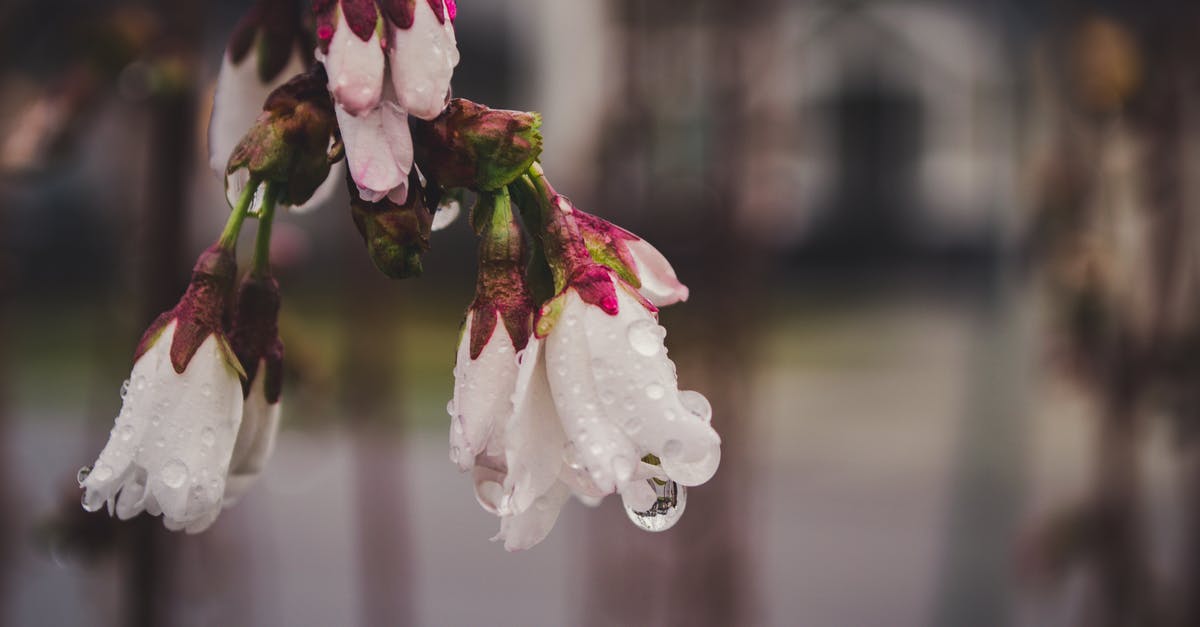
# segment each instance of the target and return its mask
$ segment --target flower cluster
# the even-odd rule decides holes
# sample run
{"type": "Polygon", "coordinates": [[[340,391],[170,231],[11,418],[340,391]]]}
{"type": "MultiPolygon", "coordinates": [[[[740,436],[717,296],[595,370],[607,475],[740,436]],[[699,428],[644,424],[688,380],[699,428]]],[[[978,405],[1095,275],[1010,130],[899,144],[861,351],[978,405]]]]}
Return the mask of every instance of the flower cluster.
{"type": "Polygon", "coordinates": [[[720,460],[720,438],[710,424],[712,409],[701,393],[679,390],[674,366],[664,345],[665,330],[657,324],[657,307],[685,300],[688,292],[658,250],[628,232],[575,208],[567,198],[554,192],[536,167],[518,194],[526,205],[525,224],[534,226],[542,258],[554,279],[554,294],[535,310],[526,278],[521,234],[507,208],[509,195],[494,196],[495,203],[476,206],[478,229],[482,237],[477,295],[468,312],[456,362],[454,399],[449,404],[451,460],[473,474],[479,504],[502,520],[498,539],[511,551],[535,546],[549,533],[570,494],[594,505],[607,494],[619,493],[632,519],[645,529],[660,530],[670,527],[682,512],[686,487],[705,483],[715,472],[720,460]]]}
{"type": "Polygon", "coordinates": [[[279,429],[283,352],[277,326],[281,296],[268,262],[275,205],[299,207],[322,201],[340,186],[341,175],[331,174],[344,155],[351,216],[377,269],[393,279],[417,276],[441,216],[432,210],[446,199],[477,198],[470,222],[480,239],[477,289],[463,325],[450,404],[450,459],[473,477],[478,503],[500,518],[499,538],[509,550],[527,549],[546,537],[571,494],[592,505],[618,492],[632,521],[650,531],[669,529],[684,511],[687,488],[710,480],[720,462],[720,438],[710,423],[712,411],[703,394],[680,389],[657,316],[658,308],[686,300],[689,293],[660,251],[633,234],[579,209],[552,188],[541,169],[541,117],[534,113],[496,110],[462,99],[449,99],[449,81],[457,61],[454,0],[315,0],[316,32],[310,37],[290,0],[258,0],[232,38],[218,82],[210,131],[213,166],[223,173],[232,211],[220,239],[198,258],[190,286],[178,305],[154,321],[139,344],[121,412],[96,464],[79,472],[85,510],[107,509],[124,519],[144,511],[163,516],[166,527],[195,533],[211,525],[223,507],[241,497],[262,470],[279,429]],[[236,291],[235,245],[247,217],[258,222],[253,266],[236,291]],[[245,106],[243,96],[263,105],[245,106]]]}

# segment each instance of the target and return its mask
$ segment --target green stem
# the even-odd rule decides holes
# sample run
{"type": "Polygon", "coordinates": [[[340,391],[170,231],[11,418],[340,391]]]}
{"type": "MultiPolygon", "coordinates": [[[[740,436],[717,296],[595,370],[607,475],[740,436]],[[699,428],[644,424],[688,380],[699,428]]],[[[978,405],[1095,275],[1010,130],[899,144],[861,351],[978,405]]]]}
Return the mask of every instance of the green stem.
{"type": "Polygon", "coordinates": [[[270,275],[270,245],[275,206],[277,202],[279,188],[277,183],[267,182],[264,191],[262,205],[258,213],[259,224],[257,232],[251,273],[256,277],[264,278],[270,275]]]}
{"type": "Polygon", "coordinates": [[[258,188],[259,182],[256,178],[251,177],[248,181],[230,215],[218,242],[219,246],[231,251],[235,249],[237,241],[241,228],[258,188]]]}

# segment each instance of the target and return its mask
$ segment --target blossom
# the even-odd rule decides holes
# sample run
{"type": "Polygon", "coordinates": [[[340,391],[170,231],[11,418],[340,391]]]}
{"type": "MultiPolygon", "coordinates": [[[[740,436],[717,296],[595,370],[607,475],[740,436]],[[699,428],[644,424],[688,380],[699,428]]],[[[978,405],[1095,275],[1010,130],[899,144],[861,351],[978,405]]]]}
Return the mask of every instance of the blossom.
{"type": "Polygon", "coordinates": [[[80,472],[84,508],[92,512],[107,503],[110,512],[125,520],[143,511],[163,516],[166,528],[194,533],[204,530],[214,521],[222,508],[231,458],[243,416],[242,371],[221,328],[221,321],[235,272],[233,254],[216,245],[199,257],[187,292],[176,307],[160,316],[147,330],[139,346],[127,388],[123,392],[123,405],[107,443],[92,468],[80,472]]]}
{"type": "Polygon", "coordinates": [[[256,480],[273,450],[281,415],[281,396],[284,347],[278,335],[278,318],[280,299],[278,283],[273,277],[251,274],[244,279],[239,290],[233,317],[234,324],[230,339],[231,347],[248,376],[243,388],[244,398],[242,419],[231,457],[224,498],[226,506],[237,501],[256,480]]]}
{"type": "Polygon", "coordinates": [[[413,148],[407,120],[409,114],[425,120],[435,118],[445,106],[453,69],[459,61],[453,26],[457,8],[452,0],[431,0],[411,2],[392,2],[364,0],[319,0],[313,5],[318,19],[319,54],[328,71],[328,87],[334,101],[351,174],[363,199],[374,203],[385,197],[400,205],[408,194],[408,175],[413,165],[413,148]]]}
{"type": "MultiPolygon", "coordinates": [[[[497,537],[509,551],[529,548],[546,537],[571,494],[592,505],[608,494],[618,493],[633,518],[664,516],[641,527],[656,530],[666,529],[683,509],[683,486],[697,486],[711,479],[720,462],[720,437],[710,424],[712,409],[701,393],[679,389],[673,364],[664,345],[666,330],[657,324],[657,308],[614,270],[593,260],[585,246],[583,228],[574,221],[581,215],[564,196],[552,195],[539,218],[547,259],[558,287],[557,293],[537,310],[533,336],[516,361],[511,360],[502,336],[489,364],[478,363],[472,372],[456,366],[456,397],[450,408],[461,411],[461,398],[472,392],[487,400],[486,408],[452,429],[452,458],[463,468],[472,468],[477,500],[485,510],[500,517],[501,527],[497,537]],[[496,390],[512,389],[509,400],[496,390]]],[[[478,317],[470,319],[460,347],[459,364],[467,355],[468,336],[483,336],[485,352],[502,332],[480,333],[470,329],[478,317]]],[[[686,296],[686,288],[680,284],[673,292],[686,296]]]]}

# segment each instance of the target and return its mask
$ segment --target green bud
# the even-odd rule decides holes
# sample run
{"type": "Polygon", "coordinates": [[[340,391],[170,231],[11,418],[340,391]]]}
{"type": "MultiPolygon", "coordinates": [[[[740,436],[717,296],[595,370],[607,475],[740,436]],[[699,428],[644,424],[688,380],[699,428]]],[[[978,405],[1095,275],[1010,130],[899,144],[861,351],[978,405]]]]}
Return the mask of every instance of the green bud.
{"type": "Polygon", "coordinates": [[[397,204],[386,198],[376,202],[369,202],[362,199],[352,178],[348,175],[347,180],[351,196],[351,208],[354,222],[368,249],[369,254],[377,268],[389,278],[400,279],[420,276],[422,269],[421,257],[429,248],[432,219],[419,178],[414,170],[410,175],[408,196],[404,204],[397,204]]]}
{"type": "Polygon", "coordinates": [[[412,128],[415,156],[421,170],[439,185],[446,188],[460,187],[480,191],[494,191],[512,183],[525,172],[541,153],[542,139],[540,134],[541,116],[537,113],[491,109],[464,99],[452,99],[440,116],[430,122],[412,118],[412,128]]]}

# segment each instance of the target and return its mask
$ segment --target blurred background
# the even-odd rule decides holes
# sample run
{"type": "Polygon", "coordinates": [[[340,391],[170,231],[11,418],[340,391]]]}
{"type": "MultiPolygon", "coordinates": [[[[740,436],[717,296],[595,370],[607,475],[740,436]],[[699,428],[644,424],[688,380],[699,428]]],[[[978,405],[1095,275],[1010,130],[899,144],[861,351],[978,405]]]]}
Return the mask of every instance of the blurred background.
{"type": "Polygon", "coordinates": [[[75,475],[104,445],[140,331],[181,294],[192,258],[216,236],[228,213],[220,180],[207,168],[205,129],[226,38],[250,1],[6,0],[0,5],[0,413],[0,624],[17,625],[803,625],[807,626],[1200,625],[1200,134],[1200,5],[1179,0],[740,0],[462,0],[454,93],[497,107],[542,111],[548,176],[581,206],[647,237],[671,258],[693,298],[661,313],[682,385],[708,394],[725,446],[715,480],[692,491],[683,521],[662,535],[635,530],[614,498],[594,510],[572,501],[546,542],[512,555],[488,541],[498,524],[475,503],[470,481],[447,460],[447,404],[459,322],[474,288],[475,241],[464,220],[435,235],[422,279],[391,283],[373,270],[341,196],[316,212],[278,220],[275,255],[285,296],[282,330],[288,353],[284,427],[275,455],[255,489],[202,536],[167,534],[156,517],[122,523],[81,511],[75,475]]]}

